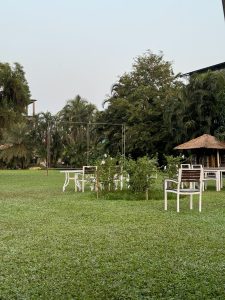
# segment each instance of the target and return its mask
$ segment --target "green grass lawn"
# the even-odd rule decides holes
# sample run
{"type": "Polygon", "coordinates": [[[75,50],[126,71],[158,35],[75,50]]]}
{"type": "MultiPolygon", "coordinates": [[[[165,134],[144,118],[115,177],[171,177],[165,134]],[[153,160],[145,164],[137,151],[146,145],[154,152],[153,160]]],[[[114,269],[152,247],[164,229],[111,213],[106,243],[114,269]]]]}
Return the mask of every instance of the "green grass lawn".
{"type": "MultiPolygon", "coordinates": [[[[225,299],[225,190],[217,193],[213,187],[204,192],[202,212],[198,213],[197,198],[194,204],[194,211],[189,211],[187,198],[181,201],[181,213],[176,213],[175,200],[170,200],[168,212],[163,212],[163,193],[157,191],[155,201],[153,193],[150,200],[122,200],[96,199],[96,195],[91,193],[74,193],[72,185],[63,194],[62,189],[64,178],[58,171],[52,171],[47,178],[45,171],[0,171],[0,299],[138,299],[225,299]]],[[[161,183],[157,186],[161,189],[161,183]]]]}

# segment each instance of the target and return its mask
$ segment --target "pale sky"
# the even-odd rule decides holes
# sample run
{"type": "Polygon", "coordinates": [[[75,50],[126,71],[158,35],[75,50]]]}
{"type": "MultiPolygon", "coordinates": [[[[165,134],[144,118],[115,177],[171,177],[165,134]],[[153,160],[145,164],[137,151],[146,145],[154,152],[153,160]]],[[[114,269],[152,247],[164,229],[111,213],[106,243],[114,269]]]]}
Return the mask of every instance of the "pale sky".
{"type": "Polygon", "coordinates": [[[37,111],[48,111],[55,113],[62,109],[67,100],[78,94],[101,109],[103,101],[110,92],[112,86],[124,72],[130,72],[135,57],[141,55],[149,49],[156,53],[163,51],[166,60],[173,61],[174,71],[183,73],[225,61],[225,25],[221,0],[0,0],[0,44],[1,62],[19,62],[24,68],[33,98],[38,100],[37,105],[37,111]]]}

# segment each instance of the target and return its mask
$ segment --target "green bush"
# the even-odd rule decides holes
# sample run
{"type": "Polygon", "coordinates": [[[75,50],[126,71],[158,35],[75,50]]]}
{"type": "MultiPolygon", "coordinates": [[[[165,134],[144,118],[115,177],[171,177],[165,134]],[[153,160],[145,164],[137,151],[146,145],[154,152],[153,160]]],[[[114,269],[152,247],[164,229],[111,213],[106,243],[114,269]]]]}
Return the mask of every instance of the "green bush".
{"type": "Polygon", "coordinates": [[[121,176],[123,171],[122,162],[120,158],[113,158],[105,154],[104,158],[98,161],[97,162],[96,164],[98,168],[97,169],[98,185],[101,191],[104,192],[114,191],[116,189],[115,180],[117,179],[121,176]]]}
{"type": "Polygon", "coordinates": [[[180,156],[175,157],[171,155],[166,155],[163,157],[165,157],[167,164],[166,168],[165,172],[166,170],[166,175],[170,178],[175,178],[178,172],[178,170],[180,166],[182,161],[182,157],[180,156]]]}
{"type": "Polygon", "coordinates": [[[125,160],[118,158],[113,158],[109,156],[105,155],[103,159],[98,161],[96,164],[98,167],[97,175],[98,187],[99,187],[98,191],[105,195],[114,192],[120,189],[120,175],[123,179],[123,189],[128,189],[131,193],[140,194],[146,193],[146,198],[148,198],[148,193],[152,188],[153,183],[154,183],[157,176],[157,157],[151,159],[147,156],[134,160],[130,158],[125,160]]]}
{"type": "Polygon", "coordinates": [[[126,160],[125,164],[125,168],[127,172],[129,175],[129,185],[130,189],[134,192],[146,192],[146,198],[147,196],[148,190],[152,189],[152,185],[155,181],[157,174],[157,157],[150,159],[146,156],[145,156],[141,158],[139,158],[135,161],[136,160],[130,159],[126,160]]]}

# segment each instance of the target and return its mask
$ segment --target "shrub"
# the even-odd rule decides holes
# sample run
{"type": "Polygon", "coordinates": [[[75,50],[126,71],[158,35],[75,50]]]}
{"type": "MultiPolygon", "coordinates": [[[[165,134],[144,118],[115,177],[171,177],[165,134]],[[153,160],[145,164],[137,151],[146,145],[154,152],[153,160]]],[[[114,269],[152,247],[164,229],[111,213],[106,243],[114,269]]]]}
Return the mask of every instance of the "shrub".
{"type": "Polygon", "coordinates": [[[167,163],[166,170],[166,172],[170,179],[171,178],[175,178],[178,172],[178,168],[180,167],[182,159],[182,157],[180,156],[175,157],[171,155],[164,155],[165,158],[167,163]]]}
{"type": "Polygon", "coordinates": [[[122,162],[120,158],[113,158],[105,154],[103,159],[98,161],[97,162],[96,164],[98,168],[97,170],[98,184],[101,190],[105,192],[112,191],[114,191],[117,187],[115,184],[115,180],[121,176],[123,170],[122,166],[122,162]]]}
{"type": "Polygon", "coordinates": [[[130,189],[134,192],[146,192],[146,198],[148,198],[148,190],[152,188],[152,184],[153,184],[156,178],[157,164],[157,157],[150,159],[146,156],[145,156],[141,158],[139,158],[135,161],[136,160],[130,159],[126,160],[125,167],[125,168],[129,175],[129,183],[130,189]]]}

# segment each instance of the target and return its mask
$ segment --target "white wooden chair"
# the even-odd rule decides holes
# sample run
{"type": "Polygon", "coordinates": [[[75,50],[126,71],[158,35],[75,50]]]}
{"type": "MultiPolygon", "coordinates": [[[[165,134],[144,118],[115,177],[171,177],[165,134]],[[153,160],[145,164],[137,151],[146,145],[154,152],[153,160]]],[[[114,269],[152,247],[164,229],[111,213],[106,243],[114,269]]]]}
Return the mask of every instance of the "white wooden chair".
{"type": "Polygon", "coordinates": [[[180,196],[183,195],[189,195],[190,197],[190,209],[193,209],[193,195],[199,195],[199,212],[201,212],[202,202],[203,177],[203,168],[195,169],[190,169],[180,168],[179,171],[178,176],[178,180],[176,181],[177,180],[166,179],[164,182],[164,209],[167,210],[168,202],[167,194],[169,193],[173,193],[177,194],[177,212],[181,211],[180,210],[180,196]]]}

